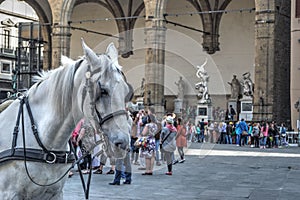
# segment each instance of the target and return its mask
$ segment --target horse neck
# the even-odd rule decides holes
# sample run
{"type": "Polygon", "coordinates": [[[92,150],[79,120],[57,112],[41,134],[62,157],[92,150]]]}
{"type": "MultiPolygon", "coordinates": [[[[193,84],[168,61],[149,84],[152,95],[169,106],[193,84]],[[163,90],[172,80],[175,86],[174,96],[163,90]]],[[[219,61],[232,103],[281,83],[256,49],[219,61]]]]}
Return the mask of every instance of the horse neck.
{"type": "MultiPolygon", "coordinates": [[[[36,125],[38,129],[38,133],[41,140],[45,147],[51,150],[65,150],[72,131],[75,125],[71,110],[62,110],[61,112],[57,112],[57,109],[53,108],[53,99],[49,99],[47,95],[42,90],[34,93],[35,97],[30,96],[31,94],[29,93],[29,104],[32,112],[32,116],[36,125]]],[[[56,102],[57,104],[62,103],[60,102],[56,102]]]]}

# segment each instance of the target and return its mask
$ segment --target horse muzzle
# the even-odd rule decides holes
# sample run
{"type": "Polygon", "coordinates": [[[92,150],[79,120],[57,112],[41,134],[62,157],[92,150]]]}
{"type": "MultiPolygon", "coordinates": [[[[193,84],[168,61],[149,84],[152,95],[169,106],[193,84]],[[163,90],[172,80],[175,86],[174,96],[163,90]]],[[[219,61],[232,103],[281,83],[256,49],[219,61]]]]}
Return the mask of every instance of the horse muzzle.
{"type": "Polygon", "coordinates": [[[106,137],[106,142],[108,145],[107,149],[107,153],[109,157],[111,156],[115,158],[124,158],[127,152],[130,150],[129,145],[129,138],[125,137],[120,137],[112,138],[106,137]]]}

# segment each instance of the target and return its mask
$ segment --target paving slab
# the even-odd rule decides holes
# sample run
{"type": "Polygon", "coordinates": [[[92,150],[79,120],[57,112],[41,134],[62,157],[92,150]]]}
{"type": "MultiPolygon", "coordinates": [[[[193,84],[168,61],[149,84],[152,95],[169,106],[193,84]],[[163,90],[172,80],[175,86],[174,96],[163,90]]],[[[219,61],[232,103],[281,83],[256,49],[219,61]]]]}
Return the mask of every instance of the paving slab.
{"type": "MultiPolygon", "coordinates": [[[[179,163],[173,166],[173,176],[165,176],[166,169],[165,165],[155,167],[153,176],[141,176],[142,171],[137,169],[139,167],[132,164],[133,170],[132,184],[128,185],[112,186],[107,184],[113,180],[113,175],[92,175],[89,200],[108,199],[117,200],[138,199],[157,199],[170,200],[183,199],[188,200],[197,199],[212,200],[216,199],[229,200],[249,199],[256,200],[273,200],[300,199],[300,147],[294,147],[275,149],[265,149],[251,148],[247,146],[241,147],[230,145],[203,143],[190,143],[186,151],[186,161],[181,164],[179,163]]],[[[68,180],[64,188],[64,200],[85,200],[78,172],[68,180]]],[[[109,167],[105,167],[103,171],[108,171],[109,167]]]]}

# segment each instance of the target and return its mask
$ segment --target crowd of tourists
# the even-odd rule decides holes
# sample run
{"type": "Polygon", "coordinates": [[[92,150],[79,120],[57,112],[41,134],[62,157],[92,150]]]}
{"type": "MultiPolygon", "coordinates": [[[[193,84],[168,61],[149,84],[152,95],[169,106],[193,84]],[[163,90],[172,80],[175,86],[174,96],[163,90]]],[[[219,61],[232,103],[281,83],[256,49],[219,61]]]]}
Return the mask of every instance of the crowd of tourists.
{"type": "MultiPolygon", "coordinates": [[[[98,157],[91,155],[86,156],[80,164],[80,168],[83,174],[88,174],[90,171],[88,166],[91,162],[90,158],[95,157],[92,161],[93,174],[115,174],[113,182],[109,183],[111,185],[120,185],[121,178],[125,179],[124,184],[131,184],[131,165],[138,165],[138,170],[143,170],[141,174],[146,176],[153,175],[153,171],[154,165],[159,166],[163,164],[166,165],[166,170],[165,174],[169,176],[173,174],[172,166],[178,163],[184,163],[185,161],[184,148],[187,147],[187,127],[185,121],[177,117],[174,113],[169,113],[160,120],[156,117],[153,108],[143,109],[137,111],[129,112],[132,120],[132,124],[130,132],[131,141],[130,144],[130,149],[124,159],[108,158],[104,154],[98,157]],[[106,165],[107,159],[110,159],[110,170],[104,173],[102,168],[106,165]],[[174,153],[177,149],[179,157],[177,159],[174,153]]],[[[86,131],[93,131],[87,127],[92,127],[86,123],[83,119],[76,127],[72,134],[72,138],[73,144],[79,153],[79,157],[85,153],[87,144],[83,141],[84,135],[92,135],[85,132],[86,131]]],[[[72,177],[73,173],[68,176],[72,177]]],[[[95,154],[97,151],[95,148],[95,154]]]]}
{"type": "Polygon", "coordinates": [[[274,121],[270,122],[266,121],[256,122],[252,122],[246,123],[243,118],[235,123],[231,121],[226,123],[227,122],[211,122],[205,123],[203,119],[195,125],[191,123],[187,125],[187,135],[188,141],[193,142],[206,142],[222,144],[236,144],[236,146],[249,146],[255,148],[278,148],[284,146],[288,146],[287,137],[287,129],[284,123],[282,123],[279,125],[274,121]]]}
{"type": "MultiPolygon", "coordinates": [[[[138,165],[138,170],[143,170],[141,174],[147,176],[154,174],[153,170],[155,165],[159,166],[163,164],[166,166],[166,170],[165,175],[173,175],[172,166],[176,164],[185,162],[185,155],[184,148],[187,147],[188,142],[227,144],[232,144],[238,146],[247,146],[255,148],[277,148],[288,145],[286,138],[287,137],[286,128],[283,123],[279,126],[274,122],[266,122],[268,121],[246,123],[244,119],[235,122],[231,121],[227,122],[205,122],[204,118],[195,124],[190,121],[186,121],[178,117],[173,113],[168,113],[160,120],[156,117],[153,109],[150,108],[146,110],[142,109],[138,111],[129,112],[132,124],[130,132],[130,149],[126,154],[125,158],[119,159],[109,158],[104,155],[99,156],[87,155],[80,165],[83,174],[90,173],[88,164],[92,162],[93,174],[114,174],[114,178],[110,185],[120,185],[121,177],[125,180],[122,184],[131,184],[131,176],[132,170],[131,165],[138,165]],[[107,172],[103,172],[103,167],[107,164],[107,159],[109,159],[110,168],[107,172]],[[178,152],[175,157],[176,148],[178,152]]],[[[79,157],[86,152],[86,142],[82,141],[85,135],[91,135],[85,133],[94,131],[88,123],[82,120],[79,123],[72,134],[73,145],[79,150],[79,157]]],[[[97,148],[93,152],[98,153],[97,148]]],[[[70,177],[74,174],[71,172],[70,177]]]]}

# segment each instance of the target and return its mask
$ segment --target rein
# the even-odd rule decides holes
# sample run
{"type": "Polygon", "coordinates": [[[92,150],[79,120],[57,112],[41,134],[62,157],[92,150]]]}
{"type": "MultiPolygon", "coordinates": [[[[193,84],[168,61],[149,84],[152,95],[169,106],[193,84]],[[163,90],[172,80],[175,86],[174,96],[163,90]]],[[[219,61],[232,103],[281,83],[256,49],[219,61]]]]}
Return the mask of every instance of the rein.
{"type": "Polygon", "coordinates": [[[27,96],[23,96],[20,100],[19,112],[18,112],[16,124],[14,129],[11,149],[6,150],[0,153],[0,163],[11,160],[24,160],[25,169],[28,177],[35,184],[41,186],[49,186],[53,185],[61,180],[68,172],[71,168],[66,171],[61,177],[52,183],[48,184],[40,184],[33,180],[29,173],[27,165],[27,161],[39,162],[51,164],[58,163],[63,163],[65,164],[70,163],[74,163],[75,159],[74,154],[70,151],[55,151],[49,150],[44,146],[39,137],[36,125],[35,124],[30,107],[27,96]],[[26,148],[26,144],[24,118],[24,113],[23,109],[24,105],[25,104],[30,120],[31,124],[31,128],[37,142],[41,149],[30,148],[26,148]],[[23,148],[16,148],[17,143],[17,139],[19,131],[19,127],[21,116],[22,118],[22,122],[21,124],[22,128],[23,148]]]}

